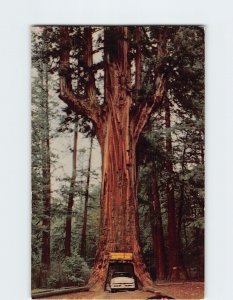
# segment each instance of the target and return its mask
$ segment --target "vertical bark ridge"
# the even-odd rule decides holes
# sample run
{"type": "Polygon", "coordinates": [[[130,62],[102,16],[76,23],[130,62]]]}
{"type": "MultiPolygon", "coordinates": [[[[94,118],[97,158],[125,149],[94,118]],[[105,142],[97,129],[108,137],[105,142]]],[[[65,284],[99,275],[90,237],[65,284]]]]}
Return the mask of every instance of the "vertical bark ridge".
{"type": "Polygon", "coordinates": [[[137,25],[135,34],[136,46],[135,64],[136,71],[135,76],[135,87],[137,91],[137,95],[139,90],[141,86],[141,28],[138,26],[137,25]]]}
{"type": "Polygon", "coordinates": [[[84,35],[86,47],[84,58],[86,64],[88,75],[88,81],[86,85],[86,93],[90,102],[92,105],[96,105],[96,95],[95,80],[93,71],[91,69],[92,65],[93,66],[92,41],[92,28],[89,26],[84,28],[84,35]]]}

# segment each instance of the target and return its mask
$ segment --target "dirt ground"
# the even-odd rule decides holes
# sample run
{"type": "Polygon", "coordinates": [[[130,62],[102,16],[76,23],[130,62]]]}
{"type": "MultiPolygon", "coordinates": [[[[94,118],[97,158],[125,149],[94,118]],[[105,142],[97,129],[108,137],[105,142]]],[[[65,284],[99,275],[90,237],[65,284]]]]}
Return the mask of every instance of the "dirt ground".
{"type": "MultiPolygon", "coordinates": [[[[204,299],[204,283],[198,282],[187,282],[185,283],[168,283],[160,284],[156,285],[156,290],[159,294],[170,296],[176,299],[204,299]]],[[[82,300],[89,299],[93,300],[98,299],[109,299],[109,300],[113,299],[118,300],[118,299],[125,300],[145,300],[151,297],[155,299],[160,299],[162,297],[154,298],[153,295],[156,295],[150,292],[137,291],[129,292],[119,292],[115,293],[103,292],[92,292],[83,292],[51,297],[43,298],[44,300],[49,299],[71,299],[82,300]]],[[[165,300],[165,297],[161,299],[165,300]]]]}

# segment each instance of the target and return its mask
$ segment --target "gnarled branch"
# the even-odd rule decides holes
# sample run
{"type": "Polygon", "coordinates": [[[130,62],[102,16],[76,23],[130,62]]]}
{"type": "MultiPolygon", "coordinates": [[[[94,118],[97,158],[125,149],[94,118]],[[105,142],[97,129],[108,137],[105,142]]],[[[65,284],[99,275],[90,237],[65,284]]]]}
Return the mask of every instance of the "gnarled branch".
{"type": "Polygon", "coordinates": [[[155,92],[152,98],[146,101],[146,100],[140,103],[135,114],[132,116],[130,125],[131,131],[136,142],[138,140],[139,136],[148,120],[149,119],[152,112],[155,108],[155,107],[159,107],[162,102],[163,97],[165,89],[165,78],[163,74],[159,76],[158,76],[156,80],[155,87],[155,92]]]}
{"type": "MultiPolygon", "coordinates": [[[[165,87],[166,79],[164,74],[157,68],[156,72],[157,74],[154,85],[154,91],[152,96],[148,99],[144,99],[136,108],[136,112],[132,115],[131,120],[130,127],[132,134],[136,141],[138,140],[139,136],[148,120],[151,114],[155,109],[161,105],[163,97],[165,91],[165,87]]],[[[158,61],[164,57],[166,53],[166,45],[165,30],[161,30],[158,38],[158,42],[157,57],[158,61]]],[[[138,84],[140,83],[138,78],[138,84]]]]}
{"type": "MultiPolygon", "coordinates": [[[[69,61],[70,55],[70,47],[69,30],[68,26],[60,27],[60,31],[61,45],[60,66],[60,70],[59,74],[60,78],[60,98],[74,111],[83,115],[88,118],[93,122],[96,127],[99,127],[101,113],[101,109],[96,101],[96,97],[94,89],[95,82],[93,77],[90,78],[87,87],[87,92],[85,96],[80,95],[74,93],[72,88],[71,81],[69,61]]],[[[90,57],[91,53],[91,40],[92,36],[89,27],[86,31],[86,38],[88,41],[86,52],[86,61],[88,66],[93,63],[90,57]]]]}

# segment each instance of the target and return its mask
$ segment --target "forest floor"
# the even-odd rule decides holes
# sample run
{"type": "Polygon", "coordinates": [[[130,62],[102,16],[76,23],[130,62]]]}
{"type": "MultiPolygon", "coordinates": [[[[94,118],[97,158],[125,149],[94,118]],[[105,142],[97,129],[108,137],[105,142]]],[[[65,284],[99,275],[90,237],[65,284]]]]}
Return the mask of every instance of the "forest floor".
{"type": "MultiPolygon", "coordinates": [[[[103,292],[83,292],[63,295],[59,296],[55,296],[44,298],[44,300],[49,299],[70,299],[83,300],[88,299],[92,300],[99,299],[104,299],[127,300],[131,299],[138,300],[145,300],[150,298],[153,299],[167,299],[165,298],[157,297],[153,298],[154,293],[141,291],[137,290],[132,292],[119,292],[115,293],[103,292]]],[[[165,295],[172,297],[177,300],[180,299],[204,299],[204,282],[186,282],[184,283],[165,283],[156,285],[156,289],[160,294],[165,295]]]]}

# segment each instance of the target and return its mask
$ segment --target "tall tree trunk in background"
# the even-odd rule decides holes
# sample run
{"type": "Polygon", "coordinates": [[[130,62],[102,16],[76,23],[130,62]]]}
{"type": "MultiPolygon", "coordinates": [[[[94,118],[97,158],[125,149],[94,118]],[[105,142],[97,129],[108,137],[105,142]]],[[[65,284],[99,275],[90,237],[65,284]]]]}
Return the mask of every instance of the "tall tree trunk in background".
{"type": "Polygon", "coordinates": [[[186,225],[184,224],[183,226],[183,212],[184,208],[185,194],[184,196],[185,190],[184,182],[182,179],[181,186],[180,197],[180,201],[178,211],[178,218],[177,233],[177,237],[178,257],[179,267],[178,271],[179,271],[177,280],[178,279],[187,280],[189,277],[187,270],[184,263],[183,253],[183,249],[182,234],[181,236],[182,231],[182,227],[186,225]]]}
{"type": "Polygon", "coordinates": [[[83,224],[81,237],[80,248],[80,254],[85,260],[86,258],[86,240],[87,222],[88,205],[89,195],[89,187],[90,183],[91,167],[92,154],[93,146],[93,136],[91,136],[90,144],[90,148],[88,164],[87,173],[87,178],[85,192],[84,209],[83,220],[83,224]]]}
{"type": "Polygon", "coordinates": [[[75,183],[77,175],[77,152],[78,132],[78,122],[77,119],[74,126],[73,145],[72,166],[72,175],[70,183],[70,188],[68,196],[68,201],[66,218],[65,233],[65,239],[64,248],[65,256],[71,256],[71,248],[72,228],[72,210],[74,202],[75,188],[75,183]]]}
{"type": "Polygon", "coordinates": [[[204,152],[206,151],[204,150],[205,144],[205,135],[204,130],[202,131],[200,131],[200,140],[203,142],[200,142],[201,159],[201,163],[204,167],[205,161],[204,152]]]}
{"type": "Polygon", "coordinates": [[[42,78],[42,82],[44,93],[43,110],[44,108],[44,121],[43,136],[41,141],[42,145],[42,173],[44,182],[43,183],[43,212],[42,223],[43,227],[42,236],[42,241],[41,262],[41,272],[42,270],[41,276],[46,278],[46,272],[48,272],[50,268],[50,238],[51,216],[51,188],[50,165],[50,147],[49,124],[49,115],[48,92],[48,67],[46,63],[43,63],[42,66],[43,73],[42,78]]]}
{"type": "Polygon", "coordinates": [[[165,279],[165,252],[164,241],[163,228],[161,212],[161,208],[158,189],[157,176],[155,166],[153,166],[153,170],[151,176],[149,199],[150,220],[153,243],[155,263],[156,273],[156,280],[161,280],[165,279]]]}
{"type": "MultiPolygon", "coordinates": [[[[181,180],[180,196],[180,200],[178,208],[178,212],[177,229],[177,242],[179,257],[178,255],[179,263],[179,277],[185,280],[189,278],[188,273],[186,268],[184,264],[183,254],[183,250],[182,235],[181,236],[182,231],[183,219],[184,210],[185,194],[185,183],[183,177],[181,180]]],[[[188,135],[186,132],[186,136],[184,141],[184,145],[182,157],[181,170],[181,176],[184,176],[185,168],[185,161],[186,143],[188,135]]]]}
{"type": "MultiPolygon", "coordinates": [[[[166,165],[167,176],[166,191],[167,198],[168,220],[168,263],[169,267],[168,272],[168,279],[173,280],[179,279],[179,260],[177,235],[176,220],[176,210],[174,194],[173,174],[172,151],[172,142],[171,133],[167,131],[166,140],[166,154],[167,158],[166,165]]],[[[168,131],[171,127],[170,106],[169,99],[165,96],[165,124],[168,131]]]]}
{"type": "MultiPolygon", "coordinates": [[[[103,289],[106,281],[111,252],[130,252],[133,256],[132,264],[139,283],[145,287],[152,287],[153,283],[143,261],[139,240],[139,228],[137,212],[138,206],[137,201],[136,178],[136,146],[139,136],[149,117],[155,104],[160,104],[164,91],[164,76],[158,72],[155,84],[155,91],[150,101],[142,101],[132,112],[132,100],[131,71],[129,59],[129,42],[128,27],[114,26],[105,29],[104,41],[105,45],[104,53],[105,61],[104,82],[105,96],[104,104],[101,108],[96,101],[95,92],[95,87],[91,80],[88,81],[87,95],[86,102],[72,92],[67,69],[69,65],[69,50],[67,46],[69,42],[68,27],[63,27],[61,31],[62,35],[61,39],[62,47],[60,70],[60,98],[75,111],[81,112],[92,120],[96,130],[96,134],[100,145],[102,157],[102,176],[100,202],[101,214],[100,234],[97,252],[89,283],[94,289],[103,289]]],[[[87,27],[86,41],[91,44],[91,28],[87,27]]],[[[92,52],[88,51],[86,56],[92,56],[92,52]]]]}

